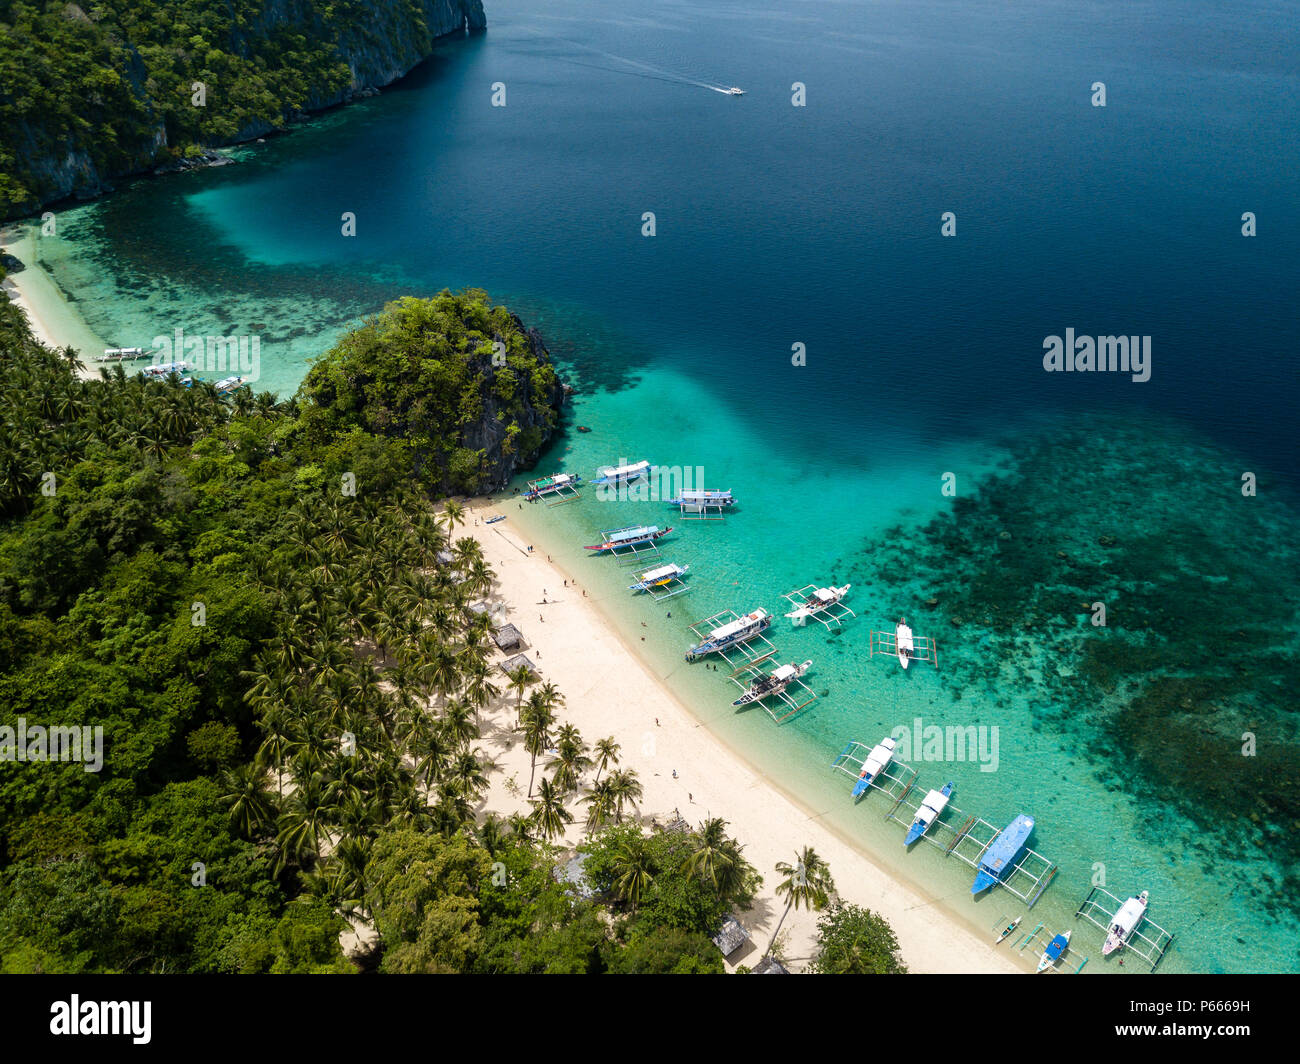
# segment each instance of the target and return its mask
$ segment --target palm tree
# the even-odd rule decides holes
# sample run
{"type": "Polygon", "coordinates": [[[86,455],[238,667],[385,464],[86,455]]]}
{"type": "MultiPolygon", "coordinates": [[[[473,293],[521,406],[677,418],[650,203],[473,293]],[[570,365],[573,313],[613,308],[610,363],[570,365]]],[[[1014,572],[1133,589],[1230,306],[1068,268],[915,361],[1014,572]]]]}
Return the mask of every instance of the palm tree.
{"type": "Polygon", "coordinates": [[[480,751],[463,749],[455,756],[447,771],[446,778],[453,782],[469,800],[476,801],[490,783],[483,770],[480,751]]]}
{"type": "Polygon", "coordinates": [[[448,536],[453,535],[457,525],[464,522],[465,516],[463,507],[453,499],[448,499],[440,515],[446,527],[448,536]]]}
{"type": "Polygon", "coordinates": [[[620,747],[613,736],[597,740],[594,751],[597,756],[595,762],[597,769],[595,780],[598,784],[602,772],[611,765],[618,765],[619,759],[620,747]]]}
{"type": "Polygon", "coordinates": [[[457,699],[451,699],[445,704],[441,718],[441,725],[455,746],[466,746],[480,737],[480,729],[475,721],[473,708],[464,701],[457,699]]]}
{"type": "Polygon", "coordinates": [[[735,864],[736,855],[729,845],[730,841],[725,832],[726,822],[719,817],[705,819],[691,839],[691,853],[683,863],[682,870],[699,876],[709,883],[721,894],[720,883],[726,881],[728,869],[735,864]]]}
{"type": "Polygon", "coordinates": [[[643,789],[637,777],[635,770],[628,769],[613,772],[606,778],[615,802],[615,818],[617,824],[621,822],[625,802],[636,807],[643,795],[643,789]]]}
{"type": "Polygon", "coordinates": [[[230,805],[230,826],[243,837],[253,839],[264,827],[272,822],[276,814],[275,804],[266,790],[268,771],[267,766],[254,763],[241,765],[224,773],[222,777],[223,792],[219,800],[230,805]]]}
{"type": "Polygon", "coordinates": [[[537,758],[545,752],[549,745],[549,731],[554,723],[554,713],[539,697],[535,691],[522,713],[518,730],[523,733],[525,748],[531,757],[530,778],[528,795],[531,799],[537,758]]]}
{"type": "Polygon", "coordinates": [[[835,888],[828,865],[811,847],[805,847],[796,856],[796,865],[791,865],[785,862],[778,862],[774,869],[785,878],[775,888],[777,896],[787,896],[787,904],[764,957],[770,954],[783,923],[791,908],[807,908],[817,911],[824,910],[835,888]]]}
{"type": "Polygon", "coordinates": [[[507,685],[508,689],[515,691],[517,696],[517,712],[523,696],[528,687],[534,680],[535,675],[527,665],[522,664],[506,672],[509,680],[507,685]]]}
{"type": "Polygon", "coordinates": [[[619,899],[628,903],[635,909],[646,891],[654,882],[653,860],[647,839],[639,833],[622,842],[615,852],[612,869],[614,890],[619,899]]]}
{"type": "Polygon", "coordinates": [[[538,798],[531,802],[533,812],[530,818],[537,827],[542,836],[548,840],[563,834],[565,827],[573,821],[573,816],[564,806],[563,791],[545,778],[540,782],[538,798]]]}
{"type": "Polygon", "coordinates": [[[577,728],[570,723],[565,723],[558,731],[556,744],[558,752],[557,756],[552,762],[555,786],[562,792],[567,794],[578,789],[581,774],[591,767],[594,761],[587,755],[587,748],[577,728]]]}
{"type": "Polygon", "coordinates": [[[609,779],[595,783],[586,797],[581,801],[588,806],[586,825],[589,832],[594,831],[614,817],[616,803],[615,796],[611,788],[609,779]]]}

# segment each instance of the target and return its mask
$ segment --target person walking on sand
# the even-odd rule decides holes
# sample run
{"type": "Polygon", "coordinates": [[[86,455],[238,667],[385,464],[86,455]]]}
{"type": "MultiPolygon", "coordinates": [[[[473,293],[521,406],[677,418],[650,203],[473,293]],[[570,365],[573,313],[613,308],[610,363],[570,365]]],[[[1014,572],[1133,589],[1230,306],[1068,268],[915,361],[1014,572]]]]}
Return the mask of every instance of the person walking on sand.
{"type": "Polygon", "coordinates": [[[672,771],[672,778],[677,780],[678,776],[675,767],[672,771]]]}

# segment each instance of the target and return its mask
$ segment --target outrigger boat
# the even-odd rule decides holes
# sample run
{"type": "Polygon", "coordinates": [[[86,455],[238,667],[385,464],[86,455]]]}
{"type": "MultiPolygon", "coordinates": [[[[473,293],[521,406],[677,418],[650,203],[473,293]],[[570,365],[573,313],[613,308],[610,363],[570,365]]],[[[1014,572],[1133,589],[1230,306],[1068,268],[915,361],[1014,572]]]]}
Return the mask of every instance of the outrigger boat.
{"type": "Polygon", "coordinates": [[[908,668],[909,662],[915,651],[913,630],[905,623],[905,619],[901,619],[896,628],[896,637],[897,655],[901,665],[904,669],[908,668]]]}
{"type": "Polygon", "coordinates": [[[487,524],[497,523],[506,519],[506,515],[497,515],[486,519],[484,523],[487,524]]]}
{"type": "Polygon", "coordinates": [[[892,760],[897,741],[891,737],[887,737],[870,751],[865,760],[857,781],[852,792],[852,797],[858,798],[868,789],[872,782],[888,765],[892,760]]]}
{"type": "Polygon", "coordinates": [[[909,846],[922,837],[946,806],[955,786],[949,781],[941,790],[930,790],[923,800],[905,838],[905,846],[909,846]]]}
{"type": "Polygon", "coordinates": [[[782,693],[811,667],[812,661],[808,660],[798,664],[783,664],[766,676],[762,676],[755,680],[744,694],[731,704],[735,707],[744,706],[764,698],[782,693]]]}
{"type": "Polygon", "coordinates": [[[845,585],[841,587],[816,588],[792,611],[784,615],[791,620],[793,626],[803,626],[809,618],[813,618],[840,603],[852,586],[845,585]]]}
{"type": "Polygon", "coordinates": [[[1017,917],[1001,931],[994,943],[995,946],[1008,937],[1015,931],[1023,919],[1023,915],[1017,917]]]}
{"type": "Polygon", "coordinates": [[[648,570],[640,574],[637,582],[629,586],[628,590],[651,592],[655,589],[664,587],[678,579],[690,569],[689,565],[679,565],[674,562],[663,566],[648,570]]]}
{"type": "Polygon", "coordinates": [[[125,347],[121,348],[108,348],[104,350],[103,355],[95,360],[101,362],[112,361],[133,360],[145,357],[145,352],[143,348],[135,347],[125,347]]]}
{"type": "Polygon", "coordinates": [[[972,895],[977,895],[1000,882],[1009,868],[1014,866],[1016,859],[1024,848],[1034,827],[1034,818],[1021,813],[1007,828],[1002,831],[987,849],[980,860],[977,874],[971,889],[972,895]]]}
{"type": "Polygon", "coordinates": [[[645,477],[649,474],[651,467],[648,461],[643,460],[639,462],[617,466],[610,466],[602,467],[597,470],[598,476],[591,483],[596,486],[605,486],[622,484],[645,477]]]}
{"type": "Polygon", "coordinates": [[[1057,963],[1068,945],[1071,934],[1068,930],[1055,936],[1050,942],[1042,954],[1036,972],[1040,973],[1057,963]]]}
{"type": "Polygon", "coordinates": [[[146,367],[142,372],[148,377],[163,377],[174,374],[178,375],[183,373],[191,367],[184,361],[174,361],[146,367]]]}
{"type": "Polygon", "coordinates": [[[234,391],[240,387],[244,382],[242,377],[236,375],[228,377],[216,382],[215,389],[222,394],[234,391]]]}
{"type": "Polygon", "coordinates": [[[1142,891],[1138,898],[1130,897],[1116,913],[1111,923],[1102,951],[1103,958],[1125,946],[1144,916],[1149,901],[1149,891],[1142,891]]]}
{"type": "Polygon", "coordinates": [[[721,508],[733,506],[735,502],[732,490],[710,489],[683,489],[679,497],[667,500],[667,505],[675,507],[700,508],[721,508]]]}
{"type": "Polygon", "coordinates": [[[701,642],[687,652],[687,660],[692,661],[709,654],[724,651],[728,648],[745,642],[759,635],[771,625],[772,616],[764,609],[760,607],[747,614],[711,630],[701,642]]]}
{"type": "Polygon", "coordinates": [[[596,552],[615,551],[620,548],[629,547],[641,544],[654,542],[673,531],[671,527],[661,529],[657,524],[650,526],[633,526],[604,533],[606,539],[598,544],[585,546],[585,549],[596,552]]]}
{"type": "Polygon", "coordinates": [[[561,472],[545,478],[532,482],[529,490],[522,497],[527,501],[533,501],[552,494],[565,492],[576,487],[582,483],[582,476],[561,472]]]}

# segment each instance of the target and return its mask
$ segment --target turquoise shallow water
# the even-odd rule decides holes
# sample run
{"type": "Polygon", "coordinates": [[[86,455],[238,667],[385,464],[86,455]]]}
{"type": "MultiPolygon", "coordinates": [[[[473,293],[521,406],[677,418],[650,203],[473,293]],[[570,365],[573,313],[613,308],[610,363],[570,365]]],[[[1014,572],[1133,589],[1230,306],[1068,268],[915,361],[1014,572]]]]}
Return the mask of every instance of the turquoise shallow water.
{"type": "Polygon", "coordinates": [[[1296,736],[1297,612],[1294,294],[1300,287],[1300,223],[1290,163],[1300,146],[1297,26],[1280,4],[1222,13],[1214,4],[798,4],[498,0],[487,36],[441,43],[434,61],[396,88],[237,155],[240,165],[136,184],[98,203],[59,212],[59,236],[42,241],[41,259],[107,342],[128,346],[175,332],[260,337],[259,388],[288,392],[341,330],[399,295],[478,285],[538,327],[579,391],[566,433],[543,463],[584,473],[623,457],[693,467],[743,501],[727,522],[682,528],[664,552],[695,567],[695,590],[666,612],[627,595],[625,574],[579,550],[597,528],[674,516],[649,504],[595,502],[515,513],[534,538],[597,590],[616,621],[711,728],[819,814],[981,928],[1020,906],[999,895],[970,903],[966,868],[925,848],[906,855],[878,796],[854,808],[827,762],[849,740],[873,741],[911,720],[999,728],[998,771],[964,763],[921,766],[923,784],[957,783],[956,805],[1002,824],[1023,810],[1039,817],[1033,844],[1062,867],[1030,921],[1065,928],[1099,863],[1114,894],[1151,890],[1154,917],[1177,934],[1167,971],[1290,970],[1300,949],[1300,742],[1296,736]],[[716,673],[682,663],[687,621],[725,607],[778,609],[784,590],[829,580],[852,583],[856,618],[837,636],[776,626],[772,639],[789,660],[814,659],[809,683],[826,697],[779,729],[762,711],[731,712],[732,688],[716,673]],[[1042,338],[1066,330],[1153,336],[1152,380],[1041,371],[1042,338]],[[863,659],[869,631],[904,614],[940,644],[940,672],[863,659]],[[1111,625],[1095,630],[1080,603],[1107,602],[1111,625]],[[1109,84],[1107,109],[1087,105],[1091,83],[1109,84]],[[939,237],[941,211],[958,213],[958,237],[939,237]],[[1242,211],[1258,213],[1259,237],[1239,235],[1242,211]],[[790,107],[792,82],[807,84],[808,107],[790,107]],[[1241,496],[1242,471],[1258,474],[1259,495],[1241,496]],[[1241,734],[1257,736],[1258,757],[1240,758],[1241,734]],[[641,237],[642,212],[656,212],[657,236],[641,237]],[[357,237],[340,235],[342,213],[357,215],[357,237]],[[806,344],[807,366],[790,366],[792,344],[806,344]],[[509,89],[505,109],[489,102],[496,81],[509,89]],[[940,494],[942,474],[956,474],[956,498],[940,494]],[[709,89],[734,83],[748,89],[739,99],[709,89]]]}

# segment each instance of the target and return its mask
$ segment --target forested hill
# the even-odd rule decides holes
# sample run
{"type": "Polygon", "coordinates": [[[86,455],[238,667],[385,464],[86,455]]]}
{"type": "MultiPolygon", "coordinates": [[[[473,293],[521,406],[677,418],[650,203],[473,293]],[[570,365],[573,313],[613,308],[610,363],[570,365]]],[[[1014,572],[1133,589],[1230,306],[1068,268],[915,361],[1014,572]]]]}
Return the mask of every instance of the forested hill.
{"type": "Polygon", "coordinates": [[[67,195],[96,196],[114,179],[198,155],[201,147],[230,144],[260,136],[303,112],[332,105],[401,77],[428,56],[435,37],[486,25],[481,0],[113,0],[86,4],[0,0],[0,219],[22,215],[67,195]]]}

